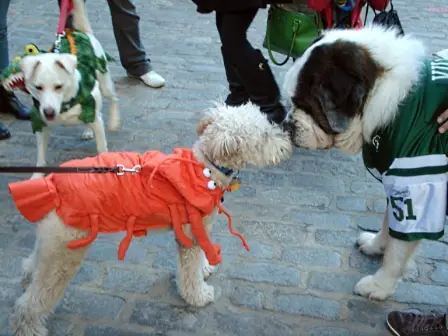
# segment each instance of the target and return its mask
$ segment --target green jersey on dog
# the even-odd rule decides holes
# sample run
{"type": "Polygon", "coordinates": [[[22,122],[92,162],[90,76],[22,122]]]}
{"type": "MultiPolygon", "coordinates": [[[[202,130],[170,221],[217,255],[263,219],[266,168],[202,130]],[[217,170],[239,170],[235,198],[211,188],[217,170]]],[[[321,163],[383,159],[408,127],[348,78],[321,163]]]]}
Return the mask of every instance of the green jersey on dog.
{"type": "Polygon", "coordinates": [[[440,134],[438,130],[437,116],[448,108],[448,60],[427,60],[418,83],[400,105],[397,117],[389,126],[377,130],[372,134],[371,141],[363,145],[363,158],[367,169],[379,171],[388,201],[388,214],[389,232],[392,237],[403,240],[431,239],[436,240],[443,236],[446,216],[448,212],[447,203],[448,163],[448,132],[440,134]]]}

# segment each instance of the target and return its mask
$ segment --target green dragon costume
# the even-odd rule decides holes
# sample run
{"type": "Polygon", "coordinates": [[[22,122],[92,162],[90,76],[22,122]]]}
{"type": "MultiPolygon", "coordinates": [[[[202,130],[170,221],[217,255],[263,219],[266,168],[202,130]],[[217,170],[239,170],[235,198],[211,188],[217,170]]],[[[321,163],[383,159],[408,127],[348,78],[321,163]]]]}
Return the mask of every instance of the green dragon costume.
{"type": "MultiPolygon", "coordinates": [[[[61,40],[60,53],[69,53],[77,56],[77,69],[81,74],[81,80],[78,92],[70,101],[64,102],[61,108],[61,113],[66,112],[74,106],[80,104],[83,109],[78,119],[85,123],[92,123],[95,119],[95,101],[91,93],[94,87],[96,80],[96,71],[103,73],[107,73],[107,62],[114,59],[106,54],[106,57],[97,57],[95,53],[89,38],[86,34],[76,30],[71,29],[67,29],[64,36],[61,40]]],[[[0,80],[3,86],[8,90],[19,89],[25,92],[29,93],[26,89],[23,74],[20,65],[20,60],[24,57],[31,57],[34,55],[47,52],[39,50],[34,44],[27,44],[24,55],[15,57],[10,64],[0,75],[0,80]]],[[[37,107],[33,106],[31,117],[32,127],[33,133],[37,132],[41,132],[46,125],[41,116],[37,107]]]]}

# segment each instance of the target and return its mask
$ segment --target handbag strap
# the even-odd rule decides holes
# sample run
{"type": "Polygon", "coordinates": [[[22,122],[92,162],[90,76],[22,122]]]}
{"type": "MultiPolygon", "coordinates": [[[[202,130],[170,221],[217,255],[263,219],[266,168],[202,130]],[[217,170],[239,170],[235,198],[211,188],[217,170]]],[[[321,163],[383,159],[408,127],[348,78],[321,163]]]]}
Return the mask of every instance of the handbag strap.
{"type": "Polygon", "coordinates": [[[283,62],[278,62],[275,58],[272,52],[271,48],[270,37],[271,27],[272,7],[271,7],[268,15],[266,40],[267,48],[269,56],[273,63],[279,66],[286,64],[291,57],[292,51],[294,47],[296,37],[300,27],[300,21],[294,19],[294,23],[293,27],[294,33],[290,48],[288,54],[283,62]]]}
{"type": "MultiPolygon", "coordinates": [[[[364,24],[366,24],[367,20],[367,19],[369,8],[371,8],[374,14],[375,17],[377,14],[376,10],[371,6],[370,5],[368,1],[367,2],[366,12],[365,15],[364,24]]],[[[389,0],[390,8],[389,12],[390,11],[394,11],[393,1],[391,0],[389,0]]],[[[386,5],[386,8],[383,10],[386,11],[387,7],[386,5]]]]}

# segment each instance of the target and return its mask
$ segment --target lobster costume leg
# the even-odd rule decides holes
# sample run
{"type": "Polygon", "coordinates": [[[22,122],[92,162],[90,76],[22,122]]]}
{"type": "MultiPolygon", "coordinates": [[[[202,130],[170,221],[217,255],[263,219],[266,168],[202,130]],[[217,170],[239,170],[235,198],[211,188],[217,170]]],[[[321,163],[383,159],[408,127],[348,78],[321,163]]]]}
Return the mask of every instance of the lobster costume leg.
{"type": "Polygon", "coordinates": [[[220,246],[217,244],[212,244],[205,228],[202,215],[200,214],[198,210],[190,206],[187,206],[187,210],[191,225],[192,234],[197,243],[201,248],[204,252],[206,257],[208,260],[210,265],[214,266],[219,264],[222,258],[220,252],[220,246]]]}

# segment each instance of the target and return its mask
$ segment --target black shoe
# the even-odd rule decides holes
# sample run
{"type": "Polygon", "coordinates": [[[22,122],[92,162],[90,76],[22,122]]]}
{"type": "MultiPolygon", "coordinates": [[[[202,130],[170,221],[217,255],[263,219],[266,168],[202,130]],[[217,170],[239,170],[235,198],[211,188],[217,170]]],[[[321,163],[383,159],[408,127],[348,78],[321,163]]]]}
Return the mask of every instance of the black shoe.
{"type": "Polygon", "coordinates": [[[30,109],[23,105],[13,92],[10,92],[4,89],[3,86],[0,86],[0,113],[10,114],[14,115],[17,119],[22,120],[30,120],[30,113],[31,113],[30,109]]]}
{"type": "Polygon", "coordinates": [[[9,131],[4,124],[0,122],[0,140],[2,140],[7,139],[11,137],[11,135],[9,131]]]}
{"type": "Polygon", "coordinates": [[[229,90],[230,92],[225,101],[226,104],[230,106],[237,106],[245,104],[249,101],[249,96],[246,92],[244,86],[241,81],[232,62],[230,61],[223,48],[221,47],[222,56],[227,80],[229,84],[229,90]]]}
{"type": "Polygon", "coordinates": [[[262,112],[266,114],[269,120],[279,124],[283,122],[286,116],[286,110],[280,102],[280,90],[276,82],[275,78],[267,61],[260,50],[254,50],[254,52],[250,54],[251,59],[240,59],[235,62],[236,71],[244,86],[245,90],[248,94],[250,98],[250,101],[259,106],[262,112]]]}
{"type": "Polygon", "coordinates": [[[392,333],[397,336],[447,336],[448,334],[446,315],[422,315],[411,313],[396,311],[391,311],[387,317],[387,326],[392,333]]]}

